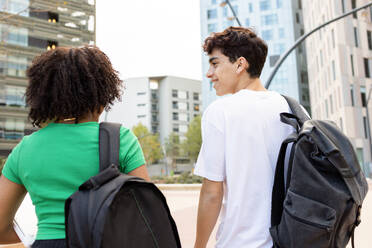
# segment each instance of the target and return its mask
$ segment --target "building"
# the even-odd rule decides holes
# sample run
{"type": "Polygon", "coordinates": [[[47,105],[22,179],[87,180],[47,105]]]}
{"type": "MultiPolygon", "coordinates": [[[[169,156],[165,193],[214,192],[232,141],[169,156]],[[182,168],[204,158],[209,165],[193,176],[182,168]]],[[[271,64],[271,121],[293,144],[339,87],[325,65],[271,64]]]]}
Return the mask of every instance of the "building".
{"type": "Polygon", "coordinates": [[[49,0],[0,0],[0,156],[7,156],[12,148],[17,144],[24,134],[31,132],[34,128],[27,120],[28,109],[25,103],[24,95],[27,84],[27,80],[25,76],[26,69],[34,57],[49,49],[53,49],[59,46],[80,46],[86,44],[95,44],[95,0],[71,0],[67,1],[49,0]]]}
{"type": "Polygon", "coordinates": [[[129,128],[141,123],[147,127],[150,132],[159,134],[160,140],[162,144],[172,131],[180,136],[180,140],[184,139],[186,133],[190,122],[194,117],[200,114],[201,102],[201,81],[171,76],[160,76],[158,77],[148,77],[132,78],[125,80],[125,89],[121,102],[114,105],[111,111],[102,117],[109,121],[113,121],[118,122],[129,128]]]}
{"type": "MultiPolygon", "coordinates": [[[[262,82],[264,85],[276,62],[283,53],[292,46],[295,42],[304,32],[302,16],[302,6],[300,0],[229,0],[243,26],[253,28],[261,38],[267,42],[269,48],[268,55],[261,77],[262,82]]],[[[293,97],[299,100],[310,112],[309,105],[308,85],[305,49],[301,46],[289,56],[281,66],[279,70],[276,74],[271,84],[270,89],[293,97]]],[[[201,34],[202,42],[210,33],[222,31],[229,26],[238,26],[237,22],[232,18],[233,16],[228,5],[224,5],[222,0],[201,0],[201,34]]],[[[203,55],[202,61],[203,69],[202,95],[203,101],[203,107],[205,108],[213,101],[217,98],[211,82],[205,76],[209,66],[207,56],[203,55]]]]}
{"type": "MultiPolygon", "coordinates": [[[[360,164],[366,169],[368,164],[371,160],[370,144],[368,140],[367,117],[366,109],[367,103],[367,96],[372,86],[372,7],[356,13],[331,24],[316,32],[306,40],[306,45],[310,86],[311,106],[314,118],[333,120],[350,139],[356,151],[360,164]]],[[[368,3],[368,0],[330,0],[326,1],[314,0],[310,1],[303,1],[304,7],[305,30],[310,31],[321,24],[353,9],[368,3]]],[[[368,112],[372,113],[371,104],[368,112]]]]}

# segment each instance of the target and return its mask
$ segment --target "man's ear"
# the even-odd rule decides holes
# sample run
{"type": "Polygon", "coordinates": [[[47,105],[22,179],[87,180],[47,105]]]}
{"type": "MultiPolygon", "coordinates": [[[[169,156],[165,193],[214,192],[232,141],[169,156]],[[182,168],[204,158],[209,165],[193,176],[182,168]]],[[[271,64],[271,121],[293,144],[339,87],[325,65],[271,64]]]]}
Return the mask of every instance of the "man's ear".
{"type": "Polygon", "coordinates": [[[239,74],[244,71],[245,71],[249,68],[249,64],[247,60],[243,57],[239,57],[236,62],[237,64],[237,68],[236,72],[239,74]]]}

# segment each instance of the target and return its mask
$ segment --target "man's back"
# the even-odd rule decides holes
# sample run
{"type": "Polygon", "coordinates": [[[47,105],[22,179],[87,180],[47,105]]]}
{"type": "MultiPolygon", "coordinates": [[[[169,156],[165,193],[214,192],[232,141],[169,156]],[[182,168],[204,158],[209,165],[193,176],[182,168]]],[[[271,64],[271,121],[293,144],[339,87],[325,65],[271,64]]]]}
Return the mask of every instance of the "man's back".
{"type": "Polygon", "coordinates": [[[204,113],[202,121],[202,127],[203,143],[194,173],[213,181],[224,181],[224,200],[220,218],[221,223],[217,235],[217,247],[243,247],[268,248],[272,246],[271,238],[269,233],[271,208],[271,195],[276,162],[281,143],[292,131],[290,127],[280,122],[280,113],[289,111],[289,107],[284,98],[275,92],[267,91],[255,91],[244,89],[231,96],[221,99],[211,104],[204,113]]]}

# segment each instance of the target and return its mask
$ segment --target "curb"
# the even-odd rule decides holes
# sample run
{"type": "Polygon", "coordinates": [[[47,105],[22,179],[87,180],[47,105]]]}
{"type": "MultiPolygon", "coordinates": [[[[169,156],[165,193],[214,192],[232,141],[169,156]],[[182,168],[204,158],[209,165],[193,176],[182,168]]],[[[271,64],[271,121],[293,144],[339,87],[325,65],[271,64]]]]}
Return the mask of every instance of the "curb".
{"type": "Polygon", "coordinates": [[[157,187],[161,190],[165,190],[182,191],[198,191],[201,189],[201,185],[203,184],[156,184],[157,187]]]}

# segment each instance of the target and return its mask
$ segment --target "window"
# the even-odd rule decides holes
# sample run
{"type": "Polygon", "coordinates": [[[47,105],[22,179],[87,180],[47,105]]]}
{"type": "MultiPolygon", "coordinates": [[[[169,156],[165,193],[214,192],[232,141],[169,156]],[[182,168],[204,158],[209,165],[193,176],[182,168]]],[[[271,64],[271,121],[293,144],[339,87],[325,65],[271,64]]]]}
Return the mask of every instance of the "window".
{"type": "Polygon", "coordinates": [[[354,34],[355,46],[358,47],[358,42],[359,44],[358,39],[358,31],[356,27],[354,27],[354,34]]]}
{"type": "Polygon", "coordinates": [[[334,31],[332,28],[331,32],[332,40],[332,45],[334,49],[335,47],[335,40],[334,31]]]}
{"type": "Polygon", "coordinates": [[[345,13],[345,4],[344,0],[339,0],[341,1],[342,9],[342,13],[345,13]]]}
{"type": "Polygon", "coordinates": [[[354,98],[354,86],[352,85],[350,85],[350,89],[351,101],[351,105],[354,106],[355,105],[354,98]]]}
{"type": "Polygon", "coordinates": [[[178,105],[178,109],[183,110],[187,110],[188,108],[188,103],[184,102],[179,102],[178,105]]]}
{"type": "Polygon", "coordinates": [[[273,38],[273,32],[270,28],[270,30],[263,30],[262,33],[262,38],[265,40],[272,40],[273,38]]]}
{"type": "Polygon", "coordinates": [[[157,122],[158,121],[157,116],[156,114],[152,114],[152,122],[157,122]]]}
{"type": "Polygon", "coordinates": [[[264,25],[273,25],[278,23],[278,18],[277,14],[271,14],[269,15],[265,15],[261,16],[261,24],[264,25]]]}
{"type": "Polygon", "coordinates": [[[300,23],[300,18],[299,13],[296,13],[296,23],[300,23]]]}
{"type": "Polygon", "coordinates": [[[330,111],[332,115],[333,113],[333,98],[331,94],[329,98],[330,102],[330,111]]]}
{"type": "Polygon", "coordinates": [[[178,91],[178,98],[183,99],[188,99],[188,92],[184,91],[178,91]]]}
{"type": "Polygon", "coordinates": [[[279,38],[285,38],[285,29],[283,28],[279,28],[278,30],[279,34],[279,38]]]}
{"type": "Polygon", "coordinates": [[[364,115],[363,117],[363,121],[364,131],[364,137],[367,138],[368,138],[368,128],[367,119],[364,115]]]}
{"type": "Polygon", "coordinates": [[[153,111],[157,111],[157,105],[156,104],[152,104],[151,107],[152,112],[153,111]]]}
{"type": "Polygon", "coordinates": [[[262,0],[259,2],[259,7],[261,12],[262,11],[269,10],[270,8],[270,0],[262,0]]]}
{"type": "Polygon", "coordinates": [[[274,53],[276,54],[280,54],[284,53],[286,48],[284,43],[278,43],[274,44],[274,53]]]}
{"type": "Polygon", "coordinates": [[[199,99],[199,93],[194,92],[193,95],[193,100],[194,100],[198,101],[199,99]]]}
{"type": "Polygon", "coordinates": [[[249,12],[252,13],[253,11],[253,5],[254,4],[250,3],[248,5],[249,12]]]}
{"type": "Polygon", "coordinates": [[[354,76],[355,72],[354,73],[354,68],[353,55],[350,55],[351,67],[352,72],[352,76],[354,76]]]}
{"type": "Polygon", "coordinates": [[[217,18],[217,9],[210,9],[212,10],[207,10],[207,18],[209,19],[213,19],[217,18]]]}
{"type": "Polygon", "coordinates": [[[238,6],[233,6],[233,9],[236,15],[238,15],[238,6]]]}
{"type": "Polygon", "coordinates": [[[277,8],[281,8],[283,5],[282,0],[278,0],[276,1],[277,5],[277,8]]]}
{"type": "Polygon", "coordinates": [[[216,4],[217,2],[217,0],[211,0],[211,4],[216,4]]]}
{"type": "Polygon", "coordinates": [[[5,104],[9,106],[16,106],[25,107],[26,105],[24,98],[24,93],[25,95],[26,88],[21,86],[16,86],[6,85],[5,88],[5,104]]]}
{"type": "Polygon", "coordinates": [[[325,102],[325,106],[326,118],[330,117],[329,116],[328,102],[326,98],[325,102]]]}
{"type": "Polygon", "coordinates": [[[372,35],[371,31],[367,31],[367,35],[368,45],[369,50],[372,50],[372,35]]]}
{"type": "Polygon", "coordinates": [[[15,45],[24,46],[33,45],[28,44],[28,29],[4,24],[0,23],[0,42],[3,42],[15,45]]]}
{"type": "MultiPolygon", "coordinates": [[[[356,7],[356,0],[351,0],[351,5],[352,9],[355,9],[356,7]]],[[[356,20],[357,16],[357,13],[355,13],[357,12],[353,13],[353,18],[355,18],[356,20]]]]}
{"type": "Polygon", "coordinates": [[[250,26],[250,20],[251,19],[247,18],[245,20],[245,26],[248,27],[250,26]]]}
{"type": "Polygon", "coordinates": [[[269,56],[269,63],[270,67],[276,66],[275,65],[279,59],[281,57],[278,55],[273,55],[269,56]]]}
{"type": "Polygon", "coordinates": [[[0,121],[0,138],[15,140],[21,139],[24,135],[25,131],[25,122],[23,119],[7,118],[1,118],[0,121]]]}
{"type": "Polygon", "coordinates": [[[26,76],[27,62],[27,58],[25,57],[15,56],[11,56],[9,55],[7,59],[7,67],[5,66],[4,70],[7,69],[7,73],[6,74],[11,76],[24,77],[26,76]]]}
{"type": "Polygon", "coordinates": [[[357,158],[361,168],[364,168],[364,159],[363,152],[363,148],[356,148],[356,150],[357,158]]]}
{"type": "Polygon", "coordinates": [[[139,107],[143,107],[147,104],[143,103],[141,103],[136,105],[139,107]]]}
{"type": "Polygon", "coordinates": [[[172,90],[172,97],[173,97],[177,98],[178,96],[178,91],[176,90],[172,90]]]}
{"type": "Polygon", "coordinates": [[[227,17],[228,13],[228,9],[226,5],[223,9],[223,16],[226,17],[227,17]]]}
{"type": "Polygon", "coordinates": [[[137,96],[144,95],[147,93],[145,92],[137,92],[137,96]]]}
{"type": "Polygon", "coordinates": [[[301,0],[298,0],[298,8],[301,9],[302,9],[302,4],[301,0]]]}
{"type": "Polygon", "coordinates": [[[211,23],[209,24],[208,25],[208,33],[216,32],[217,30],[217,24],[215,23],[211,23]]]}
{"type": "Polygon", "coordinates": [[[172,108],[174,109],[178,109],[178,102],[176,101],[172,101],[172,108]]]}
{"type": "Polygon", "coordinates": [[[371,65],[371,60],[367,58],[364,58],[364,63],[365,73],[365,77],[369,78],[371,77],[370,73],[371,65]]]}
{"type": "Polygon", "coordinates": [[[173,132],[179,132],[179,125],[177,124],[173,124],[173,132]]]}
{"type": "Polygon", "coordinates": [[[334,59],[333,61],[332,59],[332,70],[333,80],[336,80],[335,63],[334,59]]]}
{"type": "Polygon", "coordinates": [[[139,119],[144,118],[147,116],[145,115],[137,115],[138,120],[139,119]]]}
{"type": "Polygon", "coordinates": [[[343,130],[343,122],[341,116],[339,122],[340,120],[340,128],[342,132],[343,130]]]}
{"type": "Polygon", "coordinates": [[[179,114],[177,112],[173,112],[173,116],[172,114],[173,120],[179,120],[179,114]]]}
{"type": "Polygon", "coordinates": [[[361,101],[363,107],[366,107],[367,102],[366,99],[366,87],[361,85],[360,87],[361,101]]]}

